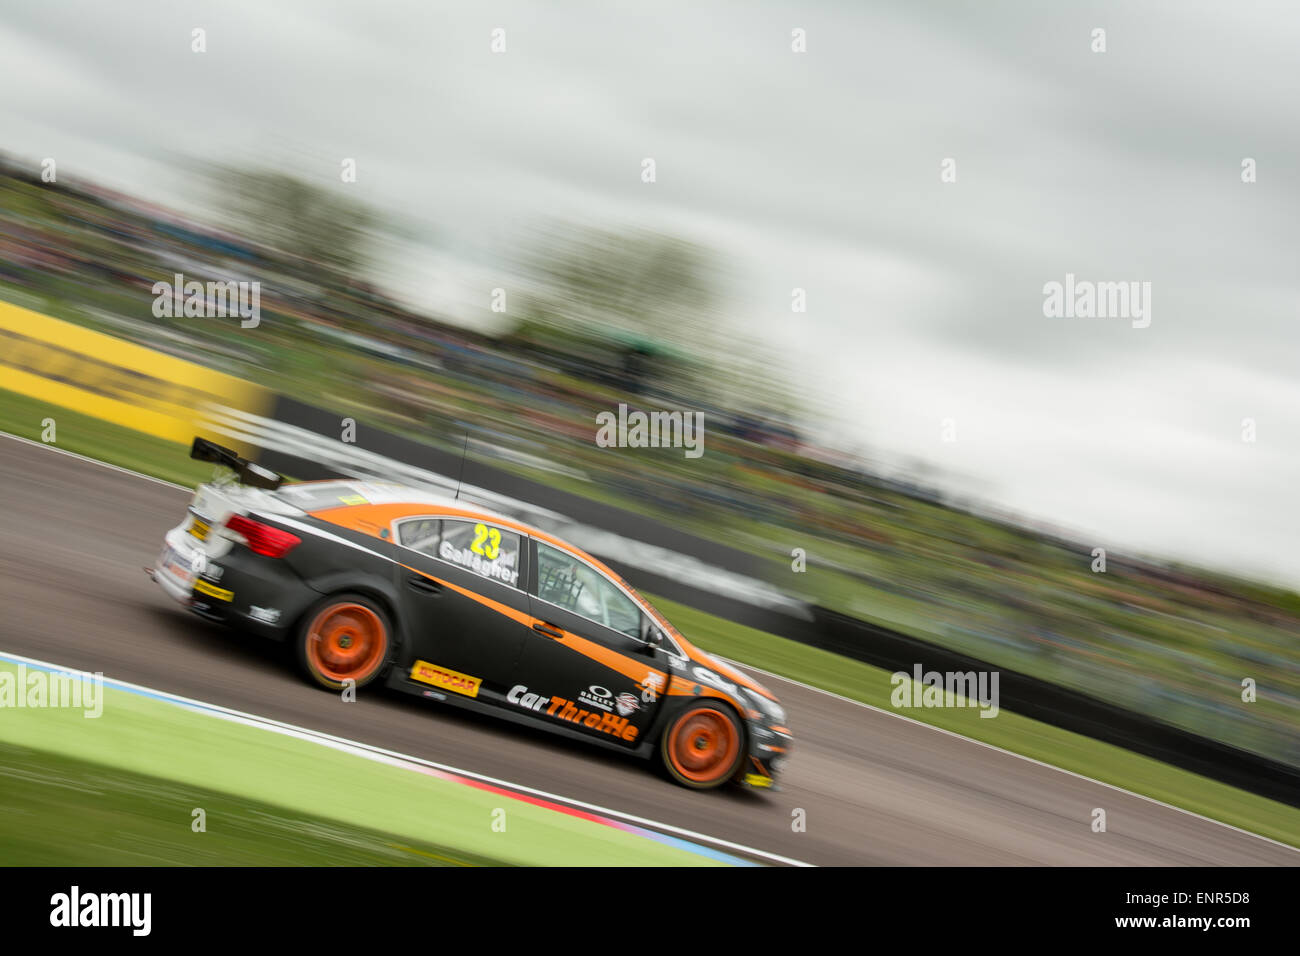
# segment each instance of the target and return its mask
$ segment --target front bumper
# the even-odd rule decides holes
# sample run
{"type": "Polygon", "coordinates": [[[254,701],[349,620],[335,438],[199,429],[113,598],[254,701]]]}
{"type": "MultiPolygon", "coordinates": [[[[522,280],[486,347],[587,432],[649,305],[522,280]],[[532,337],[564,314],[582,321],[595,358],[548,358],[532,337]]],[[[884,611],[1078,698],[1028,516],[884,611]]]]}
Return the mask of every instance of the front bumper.
{"type": "Polygon", "coordinates": [[[741,783],[753,789],[778,790],[777,780],[790,753],[792,738],[787,728],[751,720],[749,731],[749,753],[739,778],[741,783]]]}

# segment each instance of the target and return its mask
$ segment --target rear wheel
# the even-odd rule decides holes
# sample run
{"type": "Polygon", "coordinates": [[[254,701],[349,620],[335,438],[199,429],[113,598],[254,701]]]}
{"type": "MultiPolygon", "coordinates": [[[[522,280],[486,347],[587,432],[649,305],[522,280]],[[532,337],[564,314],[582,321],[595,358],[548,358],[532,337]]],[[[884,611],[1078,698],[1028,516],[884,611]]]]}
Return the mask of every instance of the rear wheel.
{"type": "Polygon", "coordinates": [[[691,704],[666,727],[661,741],[660,756],[671,778],[684,785],[696,789],[708,789],[720,786],[735,776],[743,758],[743,734],[738,721],[731,709],[720,703],[701,702],[691,704]]]}
{"type": "Polygon", "coordinates": [[[318,603],[303,617],[296,639],[297,656],[304,673],[316,684],[332,690],[340,690],[348,680],[354,681],[357,688],[365,686],[381,674],[388,659],[392,641],[392,630],[385,611],[369,598],[356,594],[330,595],[318,603]]]}

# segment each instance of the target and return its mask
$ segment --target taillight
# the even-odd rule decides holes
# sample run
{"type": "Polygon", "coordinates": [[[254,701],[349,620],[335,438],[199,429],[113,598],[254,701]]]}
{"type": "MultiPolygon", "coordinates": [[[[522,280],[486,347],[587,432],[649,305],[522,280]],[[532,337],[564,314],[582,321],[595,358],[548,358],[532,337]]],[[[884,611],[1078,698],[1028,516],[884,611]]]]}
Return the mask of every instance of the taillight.
{"type": "Polygon", "coordinates": [[[281,558],[302,541],[299,537],[291,533],[251,519],[244,516],[231,514],[225,522],[226,528],[242,537],[250,550],[260,555],[275,558],[281,558]]]}

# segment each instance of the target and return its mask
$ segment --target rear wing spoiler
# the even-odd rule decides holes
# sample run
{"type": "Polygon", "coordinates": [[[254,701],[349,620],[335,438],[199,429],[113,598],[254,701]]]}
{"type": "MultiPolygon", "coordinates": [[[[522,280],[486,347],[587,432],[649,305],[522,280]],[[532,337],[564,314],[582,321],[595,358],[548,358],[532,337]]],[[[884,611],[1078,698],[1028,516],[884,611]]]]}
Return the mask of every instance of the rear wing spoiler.
{"type": "Polygon", "coordinates": [[[199,461],[210,462],[227,467],[233,471],[240,483],[252,487],[273,490],[279,488],[285,479],[277,473],[241,457],[231,450],[208,440],[195,436],[190,451],[190,458],[199,461]]]}

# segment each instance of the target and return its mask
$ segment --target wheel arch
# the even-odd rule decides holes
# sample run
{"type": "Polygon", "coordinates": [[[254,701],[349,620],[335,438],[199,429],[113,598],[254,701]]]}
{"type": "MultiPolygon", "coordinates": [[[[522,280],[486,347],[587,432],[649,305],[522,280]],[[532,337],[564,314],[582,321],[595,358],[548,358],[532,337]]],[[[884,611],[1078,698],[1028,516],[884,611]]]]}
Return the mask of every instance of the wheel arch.
{"type": "Polygon", "coordinates": [[[392,625],[393,635],[393,656],[396,660],[397,652],[408,644],[407,637],[395,586],[391,582],[371,574],[333,573],[307,582],[308,586],[319,595],[307,604],[292,623],[290,633],[294,633],[321,598],[344,593],[356,593],[374,600],[386,613],[392,625]]]}

